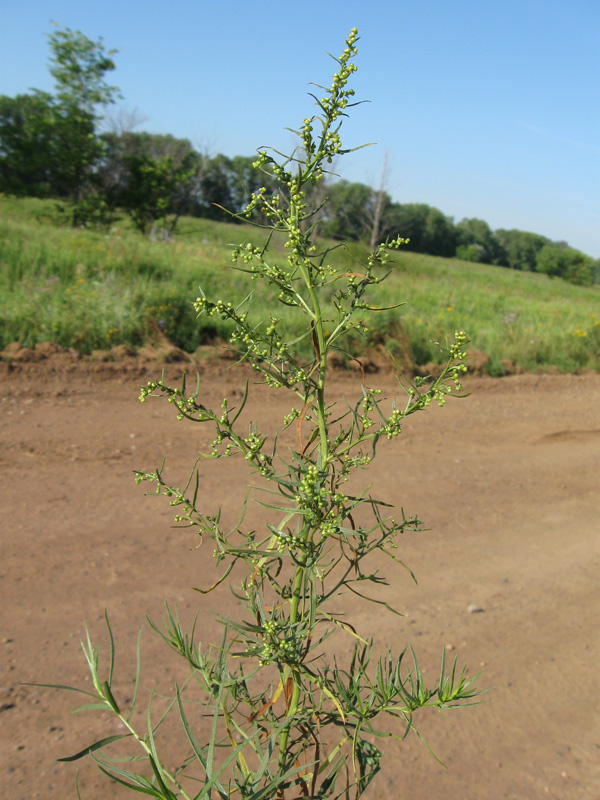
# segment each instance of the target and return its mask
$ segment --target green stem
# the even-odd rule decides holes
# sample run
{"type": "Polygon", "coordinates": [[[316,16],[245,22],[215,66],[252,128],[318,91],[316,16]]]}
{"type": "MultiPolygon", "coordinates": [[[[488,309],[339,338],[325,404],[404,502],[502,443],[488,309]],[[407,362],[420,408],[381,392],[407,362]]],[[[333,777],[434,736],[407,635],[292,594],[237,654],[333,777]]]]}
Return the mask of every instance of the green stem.
{"type": "MultiPolygon", "coordinates": [[[[317,386],[318,423],[319,431],[322,469],[328,462],[328,447],[325,402],[326,356],[326,346],[322,320],[322,314],[318,297],[311,279],[311,273],[304,260],[306,253],[300,263],[300,267],[312,304],[311,316],[313,321],[318,346],[319,370],[317,386]]],[[[294,626],[298,619],[300,600],[306,569],[302,562],[296,568],[290,605],[290,627],[294,626]]],[[[287,712],[288,719],[292,718],[297,712],[299,706],[301,690],[301,681],[298,669],[287,666],[283,677],[284,687],[291,673],[293,680],[293,689],[287,712]]],[[[282,732],[280,740],[280,752],[279,759],[280,767],[284,766],[290,727],[282,732]]],[[[292,203],[290,207],[290,217],[297,228],[299,215],[296,206],[292,203]]],[[[310,532],[309,527],[305,526],[303,539],[307,538],[310,532]]]]}
{"type": "MultiPolygon", "coordinates": [[[[288,719],[293,717],[298,709],[301,688],[298,670],[287,665],[284,670],[283,681],[284,688],[291,673],[294,683],[292,695],[286,715],[288,719]]],[[[290,628],[296,623],[298,616],[298,610],[305,568],[303,565],[297,565],[295,573],[292,596],[290,604],[290,628]]],[[[290,729],[288,726],[282,733],[280,739],[280,749],[279,760],[280,768],[285,764],[285,756],[290,729]]]]}

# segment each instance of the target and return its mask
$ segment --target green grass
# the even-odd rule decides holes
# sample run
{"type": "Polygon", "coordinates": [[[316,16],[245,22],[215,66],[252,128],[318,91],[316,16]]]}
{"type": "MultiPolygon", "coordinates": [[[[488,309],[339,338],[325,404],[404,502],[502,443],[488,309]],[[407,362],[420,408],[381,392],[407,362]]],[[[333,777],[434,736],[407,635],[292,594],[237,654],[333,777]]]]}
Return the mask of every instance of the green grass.
{"type": "MultiPolygon", "coordinates": [[[[0,350],[14,340],[30,347],[39,342],[51,340],[85,353],[123,343],[137,348],[147,340],[153,324],[162,322],[172,343],[192,353],[201,343],[228,336],[226,327],[217,317],[196,319],[192,304],[201,286],[209,297],[240,302],[253,288],[252,311],[257,321],[271,312],[281,315],[274,292],[246,281],[245,276],[230,269],[229,245],[258,232],[245,226],[183,218],[172,242],[149,241],[133,230],[126,220],[120,220],[108,231],[73,230],[59,225],[53,201],[16,200],[0,196],[0,350]]],[[[417,365],[441,358],[436,342],[443,341],[458,328],[466,329],[472,341],[470,346],[490,354],[490,374],[504,374],[509,360],[522,369],[533,370],[553,367],[566,372],[588,369],[600,370],[600,287],[583,288],[541,275],[399,251],[387,281],[373,290],[373,303],[405,302],[400,309],[369,317],[370,341],[356,339],[348,344],[355,354],[368,345],[381,344],[400,352],[408,341],[417,365]]],[[[305,322],[291,310],[281,322],[291,337],[299,335],[305,322]]],[[[331,257],[333,262],[353,269],[349,254],[339,248],[331,257]]],[[[353,244],[349,249],[364,261],[367,249],[353,244]]],[[[284,252],[275,242],[273,258],[284,259],[284,252]]]]}

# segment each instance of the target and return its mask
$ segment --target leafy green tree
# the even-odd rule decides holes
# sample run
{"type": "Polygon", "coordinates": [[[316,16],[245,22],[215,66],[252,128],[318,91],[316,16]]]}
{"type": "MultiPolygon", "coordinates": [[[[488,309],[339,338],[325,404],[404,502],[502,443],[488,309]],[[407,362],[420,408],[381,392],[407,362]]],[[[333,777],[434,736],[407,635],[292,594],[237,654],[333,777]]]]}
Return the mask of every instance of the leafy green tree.
{"type": "Polygon", "coordinates": [[[202,175],[197,213],[201,216],[214,219],[225,219],[225,213],[222,209],[232,209],[234,205],[234,192],[231,161],[227,156],[220,154],[210,159],[202,175]]]}
{"type": "Polygon", "coordinates": [[[57,90],[53,105],[53,134],[55,167],[58,181],[57,193],[62,196],[69,196],[75,203],[81,199],[92,169],[102,154],[103,145],[96,133],[101,116],[98,109],[114,101],[119,94],[117,88],[106,83],[104,75],[116,67],[112,58],[116,51],[105,49],[102,38],[95,42],[79,31],[66,28],[57,30],[48,36],[52,55],[50,61],[50,72],[55,81],[57,90]]]}
{"type": "Polygon", "coordinates": [[[501,250],[501,257],[498,263],[503,266],[507,266],[513,269],[532,271],[536,271],[537,255],[546,244],[550,244],[550,240],[540,235],[513,229],[512,230],[498,229],[494,235],[501,250]]]}
{"type": "Polygon", "coordinates": [[[75,223],[80,221],[83,206],[78,207],[87,192],[94,192],[94,169],[104,148],[97,134],[97,127],[100,120],[99,108],[114,101],[118,93],[116,88],[107,84],[103,76],[115,67],[112,57],[115,51],[106,51],[101,39],[94,43],[80,31],[58,30],[48,36],[51,50],[50,71],[56,82],[56,95],[34,90],[31,94],[0,98],[0,189],[20,194],[47,195],[71,199],[76,204],[72,218],[75,223]]]}
{"type": "Polygon", "coordinates": [[[349,239],[358,240],[370,227],[369,220],[374,198],[373,190],[368,185],[340,180],[329,187],[327,204],[324,210],[325,214],[321,230],[324,235],[337,239],[349,239]]]}
{"type": "Polygon", "coordinates": [[[53,190],[53,148],[52,137],[54,117],[53,101],[51,95],[37,91],[31,94],[25,94],[14,97],[0,96],[0,191],[18,195],[48,196],[53,190]]]}
{"type": "Polygon", "coordinates": [[[498,241],[487,223],[483,220],[475,218],[461,220],[456,226],[457,246],[456,255],[461,258],[486,263],[499,263],[502,259],[502,249],[498,241]]]}
{"type": "Polygon", "coordinates": [[[406,204],[390,203],[384,212],[382,222],[382,239],[395,237],[401,232],[409,240],[406,247],[415,252],[427,253],[432,255],[449,256],[454,254],[456,243],[456,237],[452,219],[444,215],[441,211],[426,204],[418,203],[406,204]]]}
{"type": "Polygon", "coordinates": [[[423,251],[430,254],[445,257],[449,257],[454,255],[456,244],[456,235],[453,220],[445,215],[436,208],[429,208],[425,218],[422,246],[423,251]]]}
{"type": "Polygon", "coordinates": [[[206,158],[194,150],[189,140],[177,138],[171,135],[130,132],[109,132],[102,135],[104,151],[96,171],[96,178],[103,194],[111,207],[124,207],[131,213],[135,208],[136,203],[140,203],[139,221],[146,220],[143,224],[144,229],[165,215],[158,213],[157,199],[161,199],[160,205],[171,218],[169,225],[173,230],[180,215],[194,213],[197,205],[201,178],[206,165],[206,158]],[[152,206],[154,210],[147,219],[146,215],[152,206]]]}
{"type": "Polygon", "coordinates": [[[467,261],[479,263],[486,263],[486,253],[484,247],[478,244],[473,243],[468,245],[458,245],[456,249],[456,257],[464,261],[467,261]]]}
{"type": "Polygon", "coordinates": [[[137,228],[143,233],[148,233],[156,222],[161,221],[172,232],[175,228],[183,205],[187,186],[193,179],[195,172],[194,167],[188,168],[184,165],[176,167],[172,157],[156,158],[149,156],[127,156],[124,161],[128,172],[126,188],[121,195],[123,205],[127,210],[137,228]]]}
{"type": "Polygon", "coordinates": [[[94,42],[78,30],[73,31],[67,28],[48,34],[52,54],[49,71],[55,80],[57,90],[56,99],[66,107],[74,107],[95,116],[98,106],[104,106],[113,102],[120,93],[117,87],[108,85],[104,79],[106,73],[115,69],[115,64],[112,58],[118,50],[105,50],[102,37],[94,42]]]}
{"type": "Polygon", "coordinates": [[[579,251],[559,243],[546,245],[538,253],[536,265],[536,270],[553,277],[560,277],[572,283],[587,286],[593,285],[594,279],[594,260],[579,251]]]}

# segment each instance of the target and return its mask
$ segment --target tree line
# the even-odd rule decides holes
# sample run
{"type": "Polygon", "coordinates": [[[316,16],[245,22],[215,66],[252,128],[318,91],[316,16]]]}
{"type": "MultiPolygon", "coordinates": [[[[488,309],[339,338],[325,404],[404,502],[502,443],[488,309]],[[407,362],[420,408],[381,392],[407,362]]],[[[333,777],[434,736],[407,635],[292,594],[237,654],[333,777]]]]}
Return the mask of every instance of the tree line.
{"type": "Polygon", "coordinates": [[[417,252],[444,257],[457,257],[463,260],[496,265],[524,271],[533,271],[560,277],[577,284],[588,285],[600,282],[600,262],[571,247],[564,241],[553,241],[541,235],[514,229],[500,229],[493,231],[485,221],[477,218],[464,219],[457,223],[438,209],[423,203],[400,204],[392,201],[387,192],[382,194],[363,184],[340,181],[328,188],[328,199],[322,233],[336,239],[372,239],[375,207],[379,203],[380,211],[376,241],[399,235],[409,238],[407,249],[417,252]]]}
{"type": "MultiPolygon", "coordinates": [[[[247,196],[265,184],[268,191],[273,184],[271,176],[253,169],[254,156],[210,156],[197,151],[187,139],[126,129],[103,130],[103,110],[120,96],[118,88],[107,83],[106,75],[115,69],[114,50],[107,50],[102,40],[92,41],[81,32],[68,29],[56,29],[48,36],[51,54],[49,68],[57,89],[54,94],[37,90],[12,97],[0,96],[0,191],[20,196],[52,197],[68,201],[62,208],[73,225],[109,224],[117,213],[126,212],[140,231],[146,235],[158,226],[172,233],[182,215],[237,221],[235,216],[245,208],[247,196]]],[[[586,286],[600,281],[600,262],[563,243],[537,234],[516,230],[492,230],[485,221],[474,218],[456,222],[439,210],[424,203],[396,203],[382,186],[377,190],[365,184],[338,180],[321,188],[323,202],[318,223],[321,235],[338,240],[364,240],[374,248],[383,240],[400,235],[409,239],[408,249],[416,252],[543,273],[586,286]]]]}

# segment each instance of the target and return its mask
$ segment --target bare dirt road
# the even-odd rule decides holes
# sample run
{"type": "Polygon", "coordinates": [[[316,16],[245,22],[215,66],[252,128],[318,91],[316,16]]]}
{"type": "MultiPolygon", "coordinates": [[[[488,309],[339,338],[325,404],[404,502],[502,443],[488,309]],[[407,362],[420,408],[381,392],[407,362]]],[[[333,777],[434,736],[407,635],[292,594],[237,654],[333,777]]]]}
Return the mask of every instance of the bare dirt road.
{"type": "MultiPolygon", "coordinates": [[[[496,380],[470,378],[471,396],[408,418],[401,438],[382,448],[370,471],[374,494],[418,515],[431,531],[403,537],[400,554],[419,577],[416,587],[403,570],[382,565],[392,584],[385,597],[404,614],[402,618],[348,601],[352,624],[398,654],[410,641],[433,684],[443,647],[474,673],[483,667],[482,686],[495,686],[483,706],[446,715],[424,714],[418,726],[447,768],[440,766],[416,737],[386,744],[382,771],[369,791],[369,798],[429,799],[597,800],[600,796],[600,480],[600,376],[519,376],[496,380]],[[469,614],[470,604],[483,610],[469,614]]],[[[15,800],[75,798],[74,765],[55,762],[107,733],[107,717],[68,713],[79,704],[77,696],[20,685],[26,681],[89,685],[80,643],[86,619],[93,636],[107,652],[103,613],[107,609],[116,635],[118,679],[125,685],[135,674],[135,639],[147,613],[161,619],[164,599],[176,603],[187,620],[200,608],[199,632],[210,639],[217,629],[208,610],[217,602],[222,613],[234,602],[227,590],[204,598],[191,590],[210,577],[212,558],[185,534],[171,529],[172,511],[161,498],[149,498],[133,483],[133,469],[153,469],[165,456],[174,481],[183,479],[205,434],[176,421],[171,407],[161,402],[138,403],[139,386],[160,372],[131,359],[119,364],[88,364],[62,355],[37,363],[0,367],[0,505],[2,509],[0,699],[0,782],[3,796],[15,800]]],[[[201,492],[211,503],[237,506],[248,478],[244,464],[229,460],[223,473],[212,461],[202,466],[201,492]]],[[[181,666],[145,625],[143,685],[169,689],[181,666]]],[[[285,395],[253,386],[249,414],[265,429],[279,423],[287,409],[285,395]]],[[[241,376],[217,364],[202,367],[203,399],[218,406],[224,394],[240,390],[241,376]]],[[[80,769],[80,789],[83,800],[129,797],[87,761],[80,769]]],[[[336,371],[330,389],[331,399],[360,393],[360,378],[336,371]]],[[[376,375],[369,378],[392,394],[393,377],[376,375]]]]}

